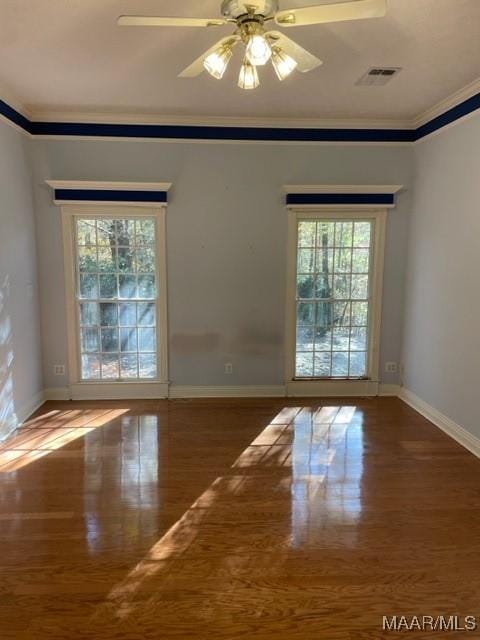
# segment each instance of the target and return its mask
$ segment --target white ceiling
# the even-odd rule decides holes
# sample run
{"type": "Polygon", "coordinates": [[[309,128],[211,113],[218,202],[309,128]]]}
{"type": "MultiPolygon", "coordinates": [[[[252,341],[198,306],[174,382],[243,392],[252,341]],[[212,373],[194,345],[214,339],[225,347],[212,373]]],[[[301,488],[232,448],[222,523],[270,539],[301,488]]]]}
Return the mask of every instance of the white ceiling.
{"type": "MultiPolygon", "coordinates": [[[[269,67],[261,72],[261,88],[250,93],[236,87],[239,61],[234,59],[223,81],[217,81],[206,74],[191,80],[177,78],[178,73],[218,39],[232,30],[231,25],[217,29],[121,28],[116,26],[116,17],[122,13],[214,17],[219,15],[220,0],[37,0],[1,0],[0,9],[0,98],[3,87],[34,113],[53,111],[95,112],[168,116],[272,117],[285,119],[326,118],[410,119],[420,114],[448,96],[480,77],[480,0],[388,0],[388,16],[381,19],[288,29],[288,34],[323,60],[324,66],[308,74],[295,74],[280,84],[269,67]],[[402,66],[405,70],[386,87],[359,87],[354,84],[369,66],[402,66]]],[[[281,0],[281,8],[287,8],[319,3],[311,0],[281,0]]]]}

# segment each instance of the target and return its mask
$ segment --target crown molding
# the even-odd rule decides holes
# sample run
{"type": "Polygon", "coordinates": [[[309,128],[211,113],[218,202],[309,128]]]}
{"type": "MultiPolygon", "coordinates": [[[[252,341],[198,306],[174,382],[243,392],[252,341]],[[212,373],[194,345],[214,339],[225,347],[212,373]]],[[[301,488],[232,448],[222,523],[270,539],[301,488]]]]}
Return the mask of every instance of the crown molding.
{"type": "Polygon", "coordinates": [[[106,139],[147,140],[173,142],[287,144],[406,145],[415,144],[442,130],[478,113],[480,109],[480,80],[479,78],[417,117],[409,120],[381,120],[242,118],[169,116],[98,113],[51,112],[28,109],[6,88],[0,87],[0,94],[9,101],[0,99],[0,118],[26,135],[46,139],[106,139]]]}
{"type": "Polygon", "coordinates": [[[263,127],[297,129],[393,129],[403,130],[411,127],[411,121],[398,119],[345,119],[323,118],[303,118],[245,117],[200,116],[180,116],[156,114],[121,114],[113,112],[52,111],[34,111],[31,117],[32,121],[37,122],[84,123],[142,125],[179,126],[232,127],[263,127]]]}
{"type": "Polygon", "coordinates": [[[466,100],[480,93],[480,77],[466,86],[445,98],[427,110],[410,120],[410,124],[411,128],[416,129],[424,125],[442,115],[450,109],[456,107],[466,100]]]}

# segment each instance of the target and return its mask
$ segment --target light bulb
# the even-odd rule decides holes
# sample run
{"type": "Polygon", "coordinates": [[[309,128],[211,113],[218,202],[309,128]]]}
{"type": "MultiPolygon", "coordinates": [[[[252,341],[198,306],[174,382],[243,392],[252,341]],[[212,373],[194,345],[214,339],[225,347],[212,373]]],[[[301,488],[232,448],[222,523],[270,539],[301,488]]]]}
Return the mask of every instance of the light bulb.
{"type": "Polygon", "coordinates": [[[224,46],[217,49],[208,56],[204,61],[204,67],[214,78],[219,79],[223,77],[233,53],[232,48],[224,46]]]}
{"type": "Polygon", "coordinates": [[[278,78],[281,82],[290,75],[294,71],[298,64],[293,58],[289,56],[279,47],[272,47],[272,63],[278,78]]]}
{"type": "Polygon", "coordinates": [[[251,64],[249,60],[245,58],[241,67],[238,82],[238,86],[243,89],[247,90],[251,90],[257,88],[260,84],[257,70],[255,66],[251,64]]]}
{"type": "Polygon", "coordinates": [[[250,36],[246,49],[246,55],[250,63],[255,66],[262,66],[266,64],[272,55],[272,51],[270,45],[263,34],[255,34],[250,36]]]}

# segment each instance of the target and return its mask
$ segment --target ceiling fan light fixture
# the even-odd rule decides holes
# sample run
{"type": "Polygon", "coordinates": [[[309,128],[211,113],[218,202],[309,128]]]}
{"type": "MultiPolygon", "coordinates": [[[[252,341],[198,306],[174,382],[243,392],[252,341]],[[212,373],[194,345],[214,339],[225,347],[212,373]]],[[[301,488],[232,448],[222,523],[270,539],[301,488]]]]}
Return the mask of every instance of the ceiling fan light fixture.
{"type": "Polygon", "coordinates": [[[238,82],[238,86],[243,89],[248,90],[252,90],[258,87],[260,83],[258,73],[256,67],[250,63],[250,61],[246,58],[245,58],[241,67],[238,82]]]}
{"type": "Polygon", "coordinates": [[[250,63],[255,66],[263,66],[270,60],[272,53],[270,45],[264,35],[256,33],[250,36],[246,47],[246,55],[250,63]]]}
{"type": "Polygon", "coordinates": [[[232,48],[228,46],[222,46],[214,51],[206,57],[203,64],[206,71],[216,79],[222,79],[223,76],[227,68],[233,53],[232,48]]]}
{"type": "Polygon", "coordinates": [[[272,49],[272,63],[277,76],[280,81],[282,81],[288,77],[296,68],[298,64],[292,57],[287,54],[278,46],[274,46],[272,49]]]}

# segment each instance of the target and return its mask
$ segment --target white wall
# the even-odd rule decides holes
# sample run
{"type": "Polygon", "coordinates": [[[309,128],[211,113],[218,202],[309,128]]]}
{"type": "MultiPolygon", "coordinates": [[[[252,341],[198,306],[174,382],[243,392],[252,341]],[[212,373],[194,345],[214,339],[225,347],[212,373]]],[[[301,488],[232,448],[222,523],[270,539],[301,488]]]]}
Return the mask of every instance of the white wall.
{"type": "Polygon", "coordinates": [[[479,291],[480,269],[480,116],[478,114],[418,144],[415,150],[415,185],[409,240],[409,263],[406,287],[405,328],[403,355],[405,369],[404,378],[405,387],[442,413],[480,438],[479,402],[480,306],[479,291]]]}
{"type": "MultiPolygon", "coordinates": [[[[398,208],[390,213],[388,221],[381,352],[382,370],[386,361],[400,361],[404,276],[411,177],[412,149],[404,147],[366,146],[172,143],[124,141],[37,140],[34,144],[35,192],[37,205],[39,262],[42,299],[44,369],[46,388],[67,385],[67,380],[52,375],[54,364],[66,364],[67,349],[60,212],[52,203],[52,195],[45,183],[45,179],[62,179],[148,181],[169,181],[173,182],[167,216],[170,346],[170,378],[175,384],[188,385],[256,384],[273,385],[284,383],[284,318],[285,314],[287,218],[282,184],[404,184],[408,190],[399,196],[398,208]],[[233,362],[234,376],[224,375],[224,362],[233,362]]],[[[381,374],[385,383],[397,383],[396,375],[381,374]]]]}
{"type": "Polygon", "coordinates": [[[0,439],[26,417],[34,407],[43,386],[41,364],[35,236],[35,223],[32,192],[29,142],[25,136],[4,122],[0,120],[0,439]]]}

